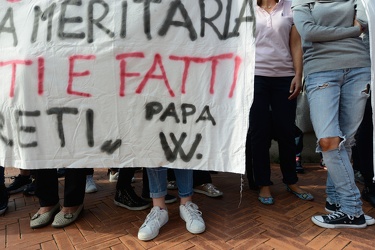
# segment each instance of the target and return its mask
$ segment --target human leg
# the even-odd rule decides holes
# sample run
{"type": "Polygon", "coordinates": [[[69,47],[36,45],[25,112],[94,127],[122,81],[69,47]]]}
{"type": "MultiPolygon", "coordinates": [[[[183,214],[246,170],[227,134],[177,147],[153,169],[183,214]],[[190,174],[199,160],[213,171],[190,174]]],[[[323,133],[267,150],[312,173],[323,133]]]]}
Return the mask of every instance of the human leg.
{"type": "Polygon", "coordinates": [[[205,231],[205,225],[204,221],[202,217],[202,213],[198,210],[198,206],[192,202],[193,188],[193,170],[183,169],[175,169],[175,174],[177,182],[179,193],[180,201],[180,205],[179,209],[181,218],[186,222],[186,228],[190,233],[197,234],[201,233],[205,231]]]}
{"type": "Polygon", "coordinates": [[[251,150],[252,158],[253,173],[255,182],[256,185],[260,187],[259,198],[262,203],[269,204],[273,204],[273,199],[271,195],[270,186],[273,184],[270,179],[271,175],[270,164],[269,147],[271,139],[271,130],[270,109],[270,101],[271,83],[267,77],[255,76],[254,83],[254,98],[252,106],[250,110],[250,125],[249,130],[251,147],[246,147],[247,155],[249,150],[251,150]],[[265,199],[270,201],[266,203],[261,201],[265,199]]]}
{"type": "Polygon", "coordinates": [[[57,173],[56,169],[39,169],[35,171],[36,180],[35,187],[35,194],[39,200],[40,207],[37,213],[33,215],[30,221],[30,228],[39,228],[47,225],[51,223],[53,219],[55,214],[59,211],[60,207],[58,193],[58,182],[57,173]]]}
{"type": "Polygon", "coordinates": [[[52,226],[56,228],[59,228],[67,226],[76,221],[79,216],[83,210],[83,202],[85,193],[87,169],[66,169],[65,175],[64,196],[64,203],[63,207],[59,213],[55,217],[52,226]]]}
{"type": "Polygon", "coordinates": [[[327,202],[341,205],[341,212],[333,216],[313,216],[314,223],[324,227],[340,227],[344,224],[337,225],[337,219],[341,222],[346,221],[357,224],[352,227],[366,227],[363,214],[359,191],[355,184],[353,170],[350,162],[351,148],[354,142],[354,135],[362,119],[365,104],[368,97],[368,93],[364,92],[369,81],[369,69],[363,68],[358,68],[315,73],[307,77],[306,86],[310,104],[310,110],[313,126],[318,139],[318,143],[317,152],[322,152],[324,160],[328,170],[327,183],[327,202]],[[324,223],[320,223],[323,219],[324,223]]]}
{"type": "Polygon", "coordinates": [[[162,167],[157,168],[147,168],[148,180],[149,178],[150,196],[153,201],[153,207],[140,228],[138,232],[138,239],[146,241],[150,240],[154,238],[159,234],[160,228],[168,222],[168,211],[165,202],[165,196],[167,193],[167,169],[162,167]]]}
{"type": "Polygon", "coordinates": [[[272,93],[270,98],[272,113],[272,127],[277,138],[278,146],[279,150],[280,166],[283,177],[283,182],[288,185],[297,183],[298,179],[295,169],[295,155],[296,151],[295,136],[295,127],[296,105],[296,99],[292,100],[288,99],[289,95],[290,83],[293,79],[290,77],[279,77],[272,85],[272,93]]]}
{"type": "MultiPolygon", "coordinates": [[[[148,200],[152,200],[150,197],[150,190],[148,177],[146,168],[143,168],[143,183],[142,194],[142,198],[148,201],[148,200]]],[[[168,204],[173,203],[177,201],[177,197],[168,193],[167,193],[165,197],[165,203],[168,204]]],[[[173,169],[169,169],[168,167],[167,173],[168,179],[171,171],[173,174],[173,176],[174,180],[175,180],[174,173],[173,169]]],[[[170,182],[168,182],[167,189],[170,189],[170,182]]],[[[175,181],[172,181],[174,182],[174,185],[177,185],[175,181]]],[[[177,190],[177,187],[176,188],[177,190]]]]}
{"type": "Polygon", "coordinates": [[[142,210],[148,208],[150,205],[150,203],[144,200],[136,194],[131,184],[136,168],[123,168],[119,170],[118,178],[116,186],[116,193],[114,199],[114,203],[118,206],[126,208],[130,210],[142,210]]]}
{"type": "Polygon", "coordinates": [[[368,99],[366,105],[364,116],[361,124],[357,134],[357,140],[356,145],[358,156],[358,167],[363,177],[365,186],[362,192],[362,198],[366,201],[370,203],[375,208],[375,185],[373,181],[374,174],[373,163],[373,131],[372,112],[371,101],[372,100],[368,99]]]}
{"type": "Polygon", "coordinates": [[[296,159],[296,172],[299,173],[304,173],[304,169],[302,165],[302,160],[303,142],[303,133],[295,124],[295,137],[296,151],[295,155],[296,159]]]}
{"type": "Polygon", "coordinates": [[[295,122],[296,112],[296,106],[297,104],[296,99],[292,100],[288,99],[289,95],[290,83],[292,81],[292,77],[278,77],[272,83],[272,89],[270,98],[272,113],[271,111],[272,126],[274,134],[277,139],[279,151],[280,165],[283,178],[283,183],[287,185],[287,191],[288,191],[294,194],[299,198],[305,200],[312,200],[314,196],[300,188],[297,184],[298,179],[296,171],[296,148],[297,148],[295,140],[296,130],[295,122]]]}
{"type": "Polygon", "coordinates": [[[86,180],[85,193],[92,193],[97,192],[97,188],[93,177],[94,173],[94,169],[93,168],[89,168],[87,169],[86,170],[86,180]]]}
{"type": "Polygon", "coordinates": [[[20,169],[19,175],[14,177],[13,182],[9,184],[9,185],[7,188],[8,193],[11,194],[17,193],[23,191],[26,187],[26,186],[32,182],[30,171],[31,170],[20,169]]]}

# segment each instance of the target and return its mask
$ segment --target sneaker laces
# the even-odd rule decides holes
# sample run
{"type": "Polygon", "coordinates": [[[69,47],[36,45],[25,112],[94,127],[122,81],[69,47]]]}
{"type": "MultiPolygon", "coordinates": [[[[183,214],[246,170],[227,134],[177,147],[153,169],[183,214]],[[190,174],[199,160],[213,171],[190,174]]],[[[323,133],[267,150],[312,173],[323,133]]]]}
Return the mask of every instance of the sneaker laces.
{"type": "Polygon", "coordinates": [[[355,219],[354,218],[354,216],[350,216],[350,215],[343,213],[345,212],[339,211],[337,211],[333,213],[328,215],[327,216],[328,219],[336,219],[342,217],[346,216],[345,215],[351,220],[355,219]]]}
{"type": "Polygon", "coordinates": [[[159,219],[160,217],[161,208],[157,207],[154,207],[147,216],[144,222],[142,227],[144,227],[151,224],[151,226],[153,226],[155,221],[156,221],[160,228],[161,226],[159,219]]]}
{"type": "Polygon", "coordinates": [[[88,177],[87,176],[86,183],[87,185],[92,186],[90,185],[95,185],[95,184],[94,180],[92,176],[88,177]]]}
{"type": "Polygon", "coordinates": [[[198,206],[195,204],[191,202],[187,203],[189,204],[185,204],[186,209],[188,210],[189,214],[193,220],[195,219],[199,219],[199,221],[202,217],[202,213],[199,209],[198,211],[198,206]]]}

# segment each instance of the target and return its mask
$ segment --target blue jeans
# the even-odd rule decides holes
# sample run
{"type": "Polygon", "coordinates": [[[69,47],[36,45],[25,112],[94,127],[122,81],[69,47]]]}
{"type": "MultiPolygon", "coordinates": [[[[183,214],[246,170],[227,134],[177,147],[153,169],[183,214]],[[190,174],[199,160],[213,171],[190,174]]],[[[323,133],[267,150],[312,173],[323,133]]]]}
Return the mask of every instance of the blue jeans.
{"type": "Polygon", "coordinates": [[[310,107],[310,114],[315,133],[317,137],[318,141],[316,152],[322,152],[325,163],[328,170],[326,189],[327,197],[327,201],[341,205],[342,212],[352,216],[358,216],[363,214],[359,191],[355,183],[353,169],[350,161],[351,155],[351,148],[355,142],[354,136],[362,120],[366,103],[369,96],[369,91],[371,75],[370,68],[365,68],[357,68],[336,70],[313,73],[306,77],[306,91],[308,96],[310,107]],[[321,138],[340,137],[341,141],[337,149],[326,151],[323,152],[319,144],[321,138]]]}
{"type": "MultiPolygon", "coordinates": [[[[164,197],[167,193],[167,168],[163,167],[156,168],[147,168],[147,172],[149,180],[150,192],[150,198],[159,198],[164,197]]],[[[178,188],[178,194],[180,198],[188,197],[193,195],[193,170],[183,169],[174,169],[177,184],[178,188]]]]}

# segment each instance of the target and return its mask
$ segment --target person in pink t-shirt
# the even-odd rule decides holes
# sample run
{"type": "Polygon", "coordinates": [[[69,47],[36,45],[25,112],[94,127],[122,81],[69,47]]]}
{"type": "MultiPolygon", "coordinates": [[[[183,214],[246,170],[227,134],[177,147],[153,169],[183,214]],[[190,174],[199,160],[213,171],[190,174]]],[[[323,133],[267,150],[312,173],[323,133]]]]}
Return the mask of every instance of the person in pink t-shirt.
{"type": "Polygon", "coordinates": [[[279,0],[256,0],[256,54],[254,88],[254,100],[250,112],[250,126],[248,134],[246,151],[247,157],[247,171],[253,171],[255,185],[260,187],[258,201],[269,205],[274,203],[270,187],[273,184],[271,180],[269,147],[272,133],[276,136],[279,148],[280,165],[285,185],[287,190],[301,199],[306,200],[312,200],[313,196],[296,185],[298,178],[296,173],[295,158],[296,149],[295,140],[296,97],[300,94],[302,78],[302,53],[300,37],[293,24],[293,18],[291,10],[291,1],[279,0]]]}

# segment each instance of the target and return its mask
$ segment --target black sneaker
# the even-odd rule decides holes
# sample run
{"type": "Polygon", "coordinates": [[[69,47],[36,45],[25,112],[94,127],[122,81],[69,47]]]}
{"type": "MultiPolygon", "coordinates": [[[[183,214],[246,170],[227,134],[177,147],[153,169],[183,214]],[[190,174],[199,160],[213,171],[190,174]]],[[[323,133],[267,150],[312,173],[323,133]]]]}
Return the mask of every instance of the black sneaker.
{"type": "Polygon", "coordinates": [[[0,215],[4,214],[8,207],[8,205],[9,195],[5,186],[6,185],[1,185],[0,188],[0,215]]]}
{"type": "Polygon", "coordinates": [[[150,206],[150,202],[144,200],[138,196],[136,194],[133,189],[128,189],[130,190],[124,189],[117,189],[115,194],[114,203],[118,206],[126,208],[130,210],[142,210],[146,209],[150,206]]]}
{"type": "Polygon", "coordinates": [[[296,173],[304,173],[304,169],[301,162],[301,158],[298,156],[296,156],[296,173]]]}
{"type": "MultiPolygon", "coordinates": [[[[177,197],[169,194],[168,193],[165,197],[165,203],[168,204],[173,203],[177,201],[177,197]]],[[[150,201],[151,203],[152,199],[149,196],[148,194],[148,196],[142,195],[142,199],[147,200],[145,201],[150,201]]]]}
{"type": "Polygon", "coordinates": [[[26,186],[27,187],[23,190],[23,194],[26,196],[31,196],[35,195],[35,179],[32,179],[32,182],[26,186]]]}
{"type": "Polygon", "coordinates": [[[341,206],[340,204],[334,204],[327,201],[326,200],[325,211],[327,211],[329,213],[333,213],[340,210],[341,206]]]}
{"type": "MultiPolygon", "coordinates": [[[[340,210],[341,206],[340,204],[333,204],[326,201],[326,203],[325,210],[330,213],[333,213],[340,210]]],[[[366,221],[367,226],[370,226],[375,224],[375,220],[374,218],[370,216],[365,214],[364,216],[366,221]]]]}
{"type": "Polygon", "coordinates": [[[314,216],[311,218],[312,222],[321,227],[328,228],[365,228],[368,226],[367,225],[364,214],[361,215],[357,217],[348,215],[341,211],[337,211],[333,213],[328,215],[314,216]]]}
{"type": "Polygon", "coordinates": [[[20,192],[24,190],[26,186],[32,182],[32,180],[29,175],[25,176],[21,175],[20,175],[11,178],[14,178],[13,182],[7,187],[7,190],[9,194],[12,194],[20,192]]]}

